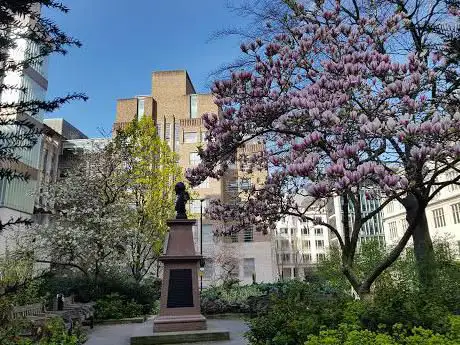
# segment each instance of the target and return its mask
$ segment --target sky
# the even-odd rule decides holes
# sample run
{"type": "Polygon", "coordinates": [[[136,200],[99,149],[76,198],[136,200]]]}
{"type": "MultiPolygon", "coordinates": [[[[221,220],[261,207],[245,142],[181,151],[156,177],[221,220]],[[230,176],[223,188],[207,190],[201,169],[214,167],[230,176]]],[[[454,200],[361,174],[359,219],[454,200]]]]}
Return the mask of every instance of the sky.
{"type": "Polygon", "coordinates": [[[48,79],[49,83],[48,98],[65,95],[72,92],[85,92],[89,98],[88,102],[77,101],[64,106],[53,114],[47,114],[45,118],[62,117],[90,137],[101,137],[101,129],[109,132],[115,118],[116,100],[141,95],[150,94],[152,71],[184,69],[188,71],[197,92],[207,92],[210,81],[210,73],[223,64],[233,61],[240,53],[240,38],[228,37],[209,41],[215,31],[237,26],[244,26],[249,20],[239,16],[226,6],[228,0],[66,0],[62,1],[72,10],[67,14],[59,14],[55,11],[45,11],[46,16],[52,19],[67,33],[83,42],[82,48],[72,48],[66,56],[54,55],[49,60],[48,79]]]}

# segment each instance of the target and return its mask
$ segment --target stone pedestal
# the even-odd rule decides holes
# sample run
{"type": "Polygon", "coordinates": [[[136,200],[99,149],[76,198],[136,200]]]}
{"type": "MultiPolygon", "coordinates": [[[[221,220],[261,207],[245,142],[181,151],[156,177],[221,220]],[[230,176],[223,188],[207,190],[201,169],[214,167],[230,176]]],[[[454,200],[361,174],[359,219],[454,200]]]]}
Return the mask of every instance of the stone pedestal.
{"type": "Polygon", "coordinates": [[[159,315],[153,320],[153,329],[154,333],[163,332],[206,330],[206,318],[201,314],[200,307],[200,300],[198,278],[199,268],[199,264],[202,257],[196,254],[194,245],[192,228],[196,221],[187,219],[176,219],[167,222],[170,229],[165,245],[164,255],[159,258],[164,264],[163,277],[160,302],[160,310],[159,315]]]}

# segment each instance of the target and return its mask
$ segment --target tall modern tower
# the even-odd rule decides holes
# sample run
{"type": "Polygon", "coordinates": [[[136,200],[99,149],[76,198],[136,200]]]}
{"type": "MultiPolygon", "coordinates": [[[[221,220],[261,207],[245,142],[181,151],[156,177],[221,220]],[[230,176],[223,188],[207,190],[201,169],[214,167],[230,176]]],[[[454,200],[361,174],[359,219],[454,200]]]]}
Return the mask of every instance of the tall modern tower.
{"type": "MultiPolygon", "coordinates": [[[[12,218],[31,218],[34,208],[35,194],[37,186],[40,152],[42,141],[41,137],[35,146],[30,150],[20,150],[16,153],[21,157],[16,169],[29,174],[30,179],[26,182],[17,179],[12,181],[0,180],[0,220],[7,221],[12,218]]],[[[36,61],[21,71],[7,72],[0,82],[4,84],[17,87],[19,89],[12,89],[4,90],[0,95],[0,103],[15,103],[23,101],[40,100],[44,100],[48,89],[47,70],[48,61],[46,57],[41,61],[36,61]],[[22,87],[25,91],[20,90],[22,87]]],[[[15,43],[15,47],[7,52],[9,59],[18,62],[23,61],[31,56],[36,56],[39,52],[39,46],[23,38],[18,38],[15,43]]],[[[33,116],[27,113],[23,113],[14,115],[19,119],[25,119],[37,126],[42,126],[43,118],[43,112],[33,116]]],[[[19,18],[18,20],[26,21],[31,20],[28,18],[19,18]]],[[[19,128],[11,128],[12,132],[19,128]]]]}

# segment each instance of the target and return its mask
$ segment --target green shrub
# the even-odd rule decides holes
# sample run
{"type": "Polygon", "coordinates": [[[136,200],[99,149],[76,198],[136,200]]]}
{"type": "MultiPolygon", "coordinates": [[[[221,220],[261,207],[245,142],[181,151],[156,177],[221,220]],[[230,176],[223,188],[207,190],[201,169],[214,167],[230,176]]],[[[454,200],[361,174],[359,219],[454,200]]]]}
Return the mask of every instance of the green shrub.
{"type": "Polygon", "coordinates": [[[43,336],[38,343],[41,345],[78,345],[80,342],[77,336],[73,335],[69,335],[64,323],[61,318],[54,318],[47,321],[44,328],[43,332],[43,336]]]}
{"type": "Polygon", "coordinates": [[[135,317],[143,315],[142,310],[142,306],[134,301],[130,301],[123,298],[117,294],[110,294],[101,299],[97,300],[95,307],[95,318],[100,320],[113,319],[118,319],[135,317]]]}
{"type": "Polygon", "coordinates": [[[203,291],[201,295],[201,306],[203,314],[241,313],[256,313],[258,297],[263,296],[263,292],[258,284],[240,286],[235,284],[231,287],[227,286],[212,287],[203,291]]]}
{"type": "Polygon", "coordinates": [[[318,334],[323,327],[332,328],[336,328],[342,321],[344,316],[343,312],[347,303],[352,299],[344,295],[330,292],[326,293],[318,284],[294,281],[275,284],[270,288],[268,309],[254,318],[249,320],[250,331],[246,335],[252,345],[294,345],[301,344],[307,340],[309,335],[314,334],[318,334]]]}
{"type": "Polygon", "coordinates": [[[161,284],[161,280],[153,278],[146,278],[139,284],[126,275],[113,273],[109,274],[104,274],[99,278],[97,286],[94,281],[90,280],[79,274],[67,273],[69,274],[59,274],[45,281],[41,287],[41,291],[43,295],[46,293],[53,298],[48,302],[50,307],[52,304],[52,300],[57,293],[64,293],[65,296],[74,295],[77,302],[86,302],[95,301],[107,295],[115,293],[127,300],[133,300],[138,304],[142,305],[142,314],[149,314],[160,296],[161,284]]]}
{"type": "Polygon", "coordinates": [[[356,344],[363,345],[456,345],[460,344],[460,321],[458,317],[450,317],[449,329],[446,334],[442,335],[431,330],[420,327],[414,327],[411,331],[406,331],[403,326],[399,324],[393,325],[392,330],[392,334],[374,332],[364,329],[358,329],[357,326],[341,324],[338,329],[321,331],[318,335],[310,335],[304,345],[352,345],[356,344]]]}

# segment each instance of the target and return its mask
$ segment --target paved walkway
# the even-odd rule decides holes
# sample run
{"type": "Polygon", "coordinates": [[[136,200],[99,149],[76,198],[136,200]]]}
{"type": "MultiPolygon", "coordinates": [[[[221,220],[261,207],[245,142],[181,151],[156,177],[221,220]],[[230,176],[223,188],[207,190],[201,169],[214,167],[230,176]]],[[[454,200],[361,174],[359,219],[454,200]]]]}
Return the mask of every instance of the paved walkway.
{"type": "MultiPolygon", "coordinates": [[[[85,345],[130,345],[130,336],[137,334],[144,334],[153,328],[152,320],[151,319],[141,324],[114,325],[102,326],[95,326],[95,328],[89,332],[89,338],[85,345]]],[[[225,329],[230,331],[230,341],[221,341],[198,343],[192,343],[195,345],[245,345],[247,342],[242,334],[248,330],[248,329],[243,320],[213,319],[208,319],[208,328],[225,329]]]]}

